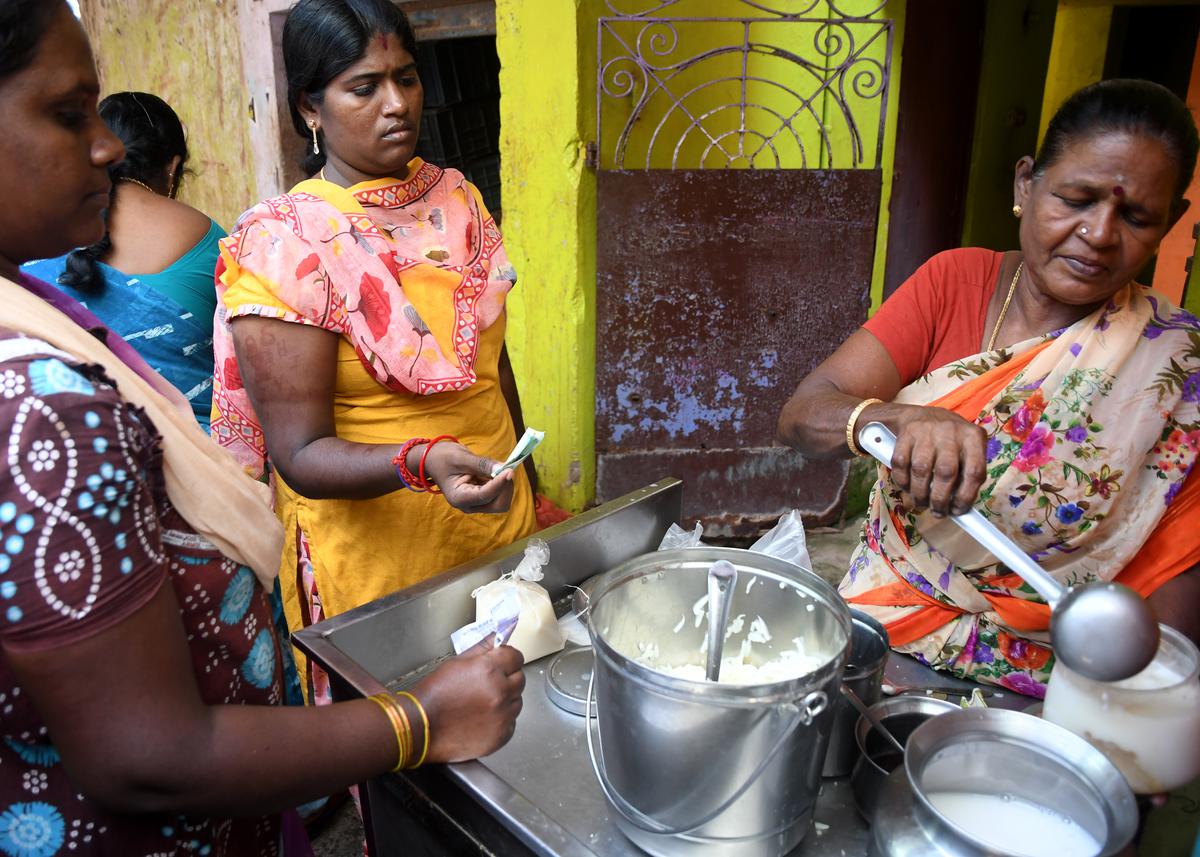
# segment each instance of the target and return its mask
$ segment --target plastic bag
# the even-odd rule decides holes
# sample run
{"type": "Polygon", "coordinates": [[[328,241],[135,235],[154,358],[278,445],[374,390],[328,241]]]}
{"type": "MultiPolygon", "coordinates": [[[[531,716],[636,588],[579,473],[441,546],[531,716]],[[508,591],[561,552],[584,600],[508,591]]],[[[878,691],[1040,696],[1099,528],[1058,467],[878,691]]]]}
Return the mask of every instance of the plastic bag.
{"type": "Polygon", "coordinates": [[[785,560],[808,570],[812,569],[811,560],[807,548],[804,527],[798,510],[792,510],[780,518],[777,524],[753,544],[750,550],[785,560]]]}
{"type": "Polygon", "coordinates": [[[698,522],[692,531],[686,531],[676,524],[670,526],[660,543],[658,550],[667,550],[678,548],[696,547],[703,544],[701,540],[703,533],[702,524],[698,522]]]}
{"type": "Polygon", "coordinates": [[[516,592],[510,589],[492,606],[487,617],[465,626],[452,633],[451,640],[456,654],[461,654],[476,645],[489,638],[493,639],[492,648],[498,647],[509,642],[520,617],[521,604],[516,592]]]}
{"type": "Polygon", "coordinates": [[[568,612],[558,619],[559,628],[564,637],[565,641],[577,646],[591,646],[591,638],[588,630],[578,615],[573,612],[568,612]]]}
{"type": "Polygon", "coordinates": [[[521,651],[527,663],[562,649],[566,642],[559,625],[548,592],[536,582],[544,578],[542,568],[549,560],[549,548],[545,540],[531,539],[519,564],[513,571],[471,593],[476,602],[476,620],[481,623],[490,617],[494,606],[515,595],[520,605],[519,620],[508,644],[521,651]]]}

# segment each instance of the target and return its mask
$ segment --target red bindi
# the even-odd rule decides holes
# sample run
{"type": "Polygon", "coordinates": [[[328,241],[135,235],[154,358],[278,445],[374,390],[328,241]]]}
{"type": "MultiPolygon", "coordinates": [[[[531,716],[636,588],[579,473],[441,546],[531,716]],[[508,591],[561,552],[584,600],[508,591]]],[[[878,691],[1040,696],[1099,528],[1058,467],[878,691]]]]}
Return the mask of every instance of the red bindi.
{"type": "Polygon", "coordinates": [[[385,34],[380,34],[379,38],[379,42],[381,49],[385,51],[388,50],[388,36],[385,34]]]}
{"type": "Polygon", "coordinates": [[[1113,195],[1120,197],[1124,195],[1124,188],[1119,185],[1114,186],[1112,191],[1113,195]]]}

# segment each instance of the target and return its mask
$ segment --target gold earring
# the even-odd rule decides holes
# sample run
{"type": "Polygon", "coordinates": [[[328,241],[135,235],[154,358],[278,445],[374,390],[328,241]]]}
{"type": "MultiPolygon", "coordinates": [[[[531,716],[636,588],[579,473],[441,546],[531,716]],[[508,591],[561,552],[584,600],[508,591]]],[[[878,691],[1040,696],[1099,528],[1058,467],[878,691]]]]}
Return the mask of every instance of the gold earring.
{"type": "Polygon", "coordinates": [[[1018,204],[1014,204],[1012,208],[1013,215],[1019,218],[1022,213],[1022,206],[1018,204]]]}
{"type": "Polygon", "coordinates": [[[315,121],[310,121],[309,126],[312,132],[312,139],[314,154],[320,154],[320,152],[317,129],[315,121]]]}

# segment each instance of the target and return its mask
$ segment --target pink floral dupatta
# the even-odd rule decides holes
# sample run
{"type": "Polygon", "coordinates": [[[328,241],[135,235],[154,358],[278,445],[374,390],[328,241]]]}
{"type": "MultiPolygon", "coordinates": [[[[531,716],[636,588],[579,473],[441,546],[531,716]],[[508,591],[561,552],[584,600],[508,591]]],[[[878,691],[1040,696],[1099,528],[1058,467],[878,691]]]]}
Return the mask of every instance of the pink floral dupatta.
{"type": "MultiPolygon", "coordinates": [[[[913,404],[939,404],[949,393],[1022,356],[1029,360],[981,409],[965,415],[987,430],[988,473],[977,506],[1062,584],[1115,579],[1149,540],[1179,494],[1200,450],[1200,321],[1149,290],[1131,285],[1117,294],[1108,305],[1065,330],[939,368],[905,388],[895,401],[913,404]]],[[[1045,623],[1049,611],[1032,589],[1000,565],[951,522],[905,508],[901,496],[881,469],[862,538],[840,589],[844,596],[894,629],[896,647],[955,674],[1040,696],[1053,663],[1045,623]]],[[[1180,556],[1200,562],[1200,528],[1192,527],[1180,556]]]]}
{"type": "Polygon", "coordinates": [[[380,180],[345,189],[319,179],[302,182],[287,194],[260,203],[241,217],[236,231],[222,242],[217,271],[218,310],[214,333],[215,371],[212,434],[254,477],[264,473],[266,449],[261,428],[242,385],[229,322],[241,315],[256,315],[319,327],[347,337],[370,376],[389,389],[423,395],[464,390],[477,380],[474,368],[480,333],[500,318],[516,277],[504,251],[500,232],[473,187],[459,173],[416,160],[406,181],[380,180]]]}

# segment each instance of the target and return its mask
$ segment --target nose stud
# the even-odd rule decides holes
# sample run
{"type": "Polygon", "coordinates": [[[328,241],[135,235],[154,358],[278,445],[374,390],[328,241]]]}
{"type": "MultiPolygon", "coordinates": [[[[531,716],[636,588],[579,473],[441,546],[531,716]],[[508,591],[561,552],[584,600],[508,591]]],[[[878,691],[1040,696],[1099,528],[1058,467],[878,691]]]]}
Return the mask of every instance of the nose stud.
{"type": "Polygon", "coordinates": [[[1086,227],[1081,227],[1079,231],[1080,231],[1080,234],[1086,236],[1088,233],[1088,228],[1086,227]]]}

